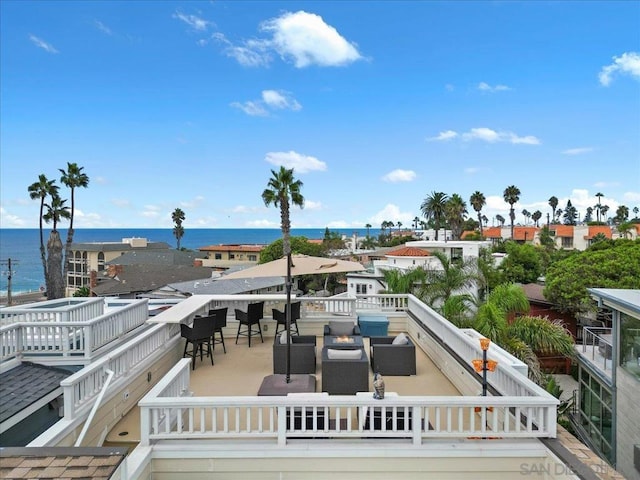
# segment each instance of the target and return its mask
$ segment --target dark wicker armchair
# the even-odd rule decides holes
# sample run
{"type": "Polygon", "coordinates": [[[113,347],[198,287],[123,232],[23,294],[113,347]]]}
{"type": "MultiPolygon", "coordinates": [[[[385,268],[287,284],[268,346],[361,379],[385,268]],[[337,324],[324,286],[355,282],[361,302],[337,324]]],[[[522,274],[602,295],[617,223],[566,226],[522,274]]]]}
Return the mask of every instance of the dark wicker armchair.
{"type": "MultiPolygon", "coordinates": [[[[325,347],[322,351],[322,391],[334,395],[353,395],[358,392],[369,390],[369,364],[365,350],[362,348],[354,349],[360,353],[359,358],[329,358],[331,348],[325,347]]],[[[341,349],[337,351],[355,351],[351,349],[341,349]]]]}
{"type": "MultiPolygon", "coordinates": [[[[277,309],[272,309],[272,316],[276,323],[276,328],[275,335],[277,336],[280,331],[286,329],[286,305],[285,308],[285,312],[277,309]]],[[[291,312],[290,327],[293,332],[294,327],[296,332],[299,336],[299,331],[297,323],[297,320],[300,319],[301,313],[301,302],[292,302],[291,305],[291,312]]]]}
{"type": "Polygon", "coordinates": [[[407,344],[393,344],[394,336],[387,336],[385,337],[370,337],[370,357],[372,370],[383,375],[416,375],[416,355],[415,346],[407,335],[407,344]]]}
{"type": "MultiPolygon", "coordinates": [[[[298,335],[289,337],[291,341],[290,348],[290,374],[315,374],[316,370],[316,336],[302,336],[298,335]]],[[[282,335],[276,335],[273,346],[273,370],[274,374],[286,374],[286,362],[287,348],[286,341],[282,342],[282,335]]]]}

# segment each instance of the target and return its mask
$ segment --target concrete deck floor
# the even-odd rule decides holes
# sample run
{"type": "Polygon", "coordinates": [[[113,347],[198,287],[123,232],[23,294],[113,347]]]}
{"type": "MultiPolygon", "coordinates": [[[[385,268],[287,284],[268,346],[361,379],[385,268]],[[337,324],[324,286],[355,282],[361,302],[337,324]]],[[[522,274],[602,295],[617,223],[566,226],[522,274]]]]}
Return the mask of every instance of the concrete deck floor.
{"type": "MultiPolygon", "coordinates": [[[[222,344],[215,345],[213,367],[209,358],[205,356],[201,362],[198,355],[195,367],[191,372],[190,388],[195,396],[233,396],[256,395],[264,378],[273,373],[272,352],[273,337],[265,337],[264,344],[254,338],[249,349],[246,338],[240,338],[236,346],[234,338],[225,338],[227,354],[223,353],[222,344]]],[[[455,396],[461,394],[423,351],[416,347],[416,376],[384,376],[386,392],[395,392],[401,395],[414,395],[455,396]]],[[[107,435],[105,445],[115,446],[126,445],[131,447],[136,445],[140,438],[140,422],[139,409],[135,406],[107,435]]],[[[316,392],[321,390],[321,352],[323,345],[323,337],[317,337],[316,392]]],[[[365,350],[369,356],[369,340],[364,338],[365,350]]],[[[370,371],[369,390],[372,391],[372,382],[373,372],[370,371]]]]}

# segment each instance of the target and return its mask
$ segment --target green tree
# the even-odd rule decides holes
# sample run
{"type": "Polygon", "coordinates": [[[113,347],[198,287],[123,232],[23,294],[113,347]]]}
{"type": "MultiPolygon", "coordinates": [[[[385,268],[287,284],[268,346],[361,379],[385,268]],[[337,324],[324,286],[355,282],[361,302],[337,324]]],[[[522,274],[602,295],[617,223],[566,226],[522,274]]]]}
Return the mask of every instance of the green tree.
{"type": "Polygon", "coordinates": [[[557,354],[574,357],[574,342],[572,337],[560,321],[552,321],[547,318],[524,315],[518,316],[529,311],[529,305],[522,288],[514,284],[509,283],[498,286],[493,290],[484,304],[479,307],[473,326],[477,331],[497,344],[527,364],[530,378],[539,383],[543,380],[537,354],[557,354]],[[511,322],[508,317],[514,317],[511,322]]]}
{"type": "Polygon", "coordinates": [[[466,203],[459,194],[454,193],[445,203],[445,217],[451,230],[453,240],[459,240],[461,236],[465,219],[467,212],[466,203]]]}
{"type": "Polygon", "coordinates": [[[622,205],[617,208],[615,218],[614,216],[614,221],[617,225],[618,224],[624,223],[628,219],[629,215],[629,209],[626,205],[622,205]]]}
{"type": "Polygon", "coordinates": [[[568,200],[565,209],[564,208],[563,223],[566,225],[576,225],[576,222],[578,215],[576,208],[572,204],[571,200],[568,200]]]}
{"type": "Polygon", "coordinates": [[[287,169],[282,165],[279,171],[271,170],[272,176],[268,182],[268,187],[263,191],[262,196],[265,206],[273,205],[280,208],[281,226],[283,237],[283,255],[288,257],[291,253],[290,236],[290,210],[291,204],[304,208],[304,198],[301,193],[301,189],[303,185],[302,181],[294,179],[294,169],[287,169]]]}
{"type": "Polygon", "coordinates": [[[416,216],[413,220],[413,226],[414,230],[417,230],[420,222],[420,218],[416,216]]]}
{"type": "Polygon", "coordinates": [[[584,218],[584,222],[587,223],[591,222],[592,221],[593,211],[594,210],[593,207],[587,207],[585,216],[584,218]]]}
{"type": "Polygon", "coordinates": [[[424,269],[420,268],[416,268],[407,270],[403,270],[392,268],[387,269],[381,269],[387,289],[385,293],[398,294],[403,294],[414,293],[420,284],[424,283],[426,274],[424,269]]]}
{"type": "Polygon", "coordinates": [[[368,239],[369,235],[370,237],[370,228],[373,226],[369,223],[367,223],[366,225],[365,223],[365,227],[367,231],[366,235],[368,239]]]}
{"type": "Polygon", "coordinates": [[[503,194],[504,201],[510,205],[510,215],[511,234],[510,238],[513,239],[514,237],[514,228],[515,214],[514,205],[519,201],[519,197],[521,193],[517,186],[512,185],[507,187],[504,191],[503,194]]]}
{"type": "Polygon", "coordinates": [[[622,238],[627,238],[628,234],[630,237],[632,230],[634,230],[634,224],[631,222],[624,222],[619,225],[618,226],[618,232],[624,237],[622,238]]]}
{"type": "MultiPolygon", "coordinates": [[[[309,241],[309,239],[303,236],[290,236],[290,248],[292,254],[299,254],[313,256],[324,256],[325,253],[321,244],[309,241]]],[[[260,253],[260,264],[265,263],[282,258],[284,249],[282,239],[278,239],[273,242],[262,249],[260,253]]]]}
{"type": "Polygon", "coordinates": [[[325,230],[322,247],[324,251],[336,250],[345,249],[345,243],[340,233],[334,231],[330,231],[328,227],[325,230]]]}
{"type": "Polygon", "coordinates": [[[542,216],[542,212],[539,210],[535,210],[532,215],[532,219],[534,222],[536,227],[539,227],[539,221],[542,216]]]}
{"type": "Polygon", "coordinates": [[[531,216],[531,214],[527,209],[523,209],[522,212],[521,212],[525,220],[525,225],[529,224],[528,223],[528,220],[531,216]]]}
{"type": "Polygon", "coordinates": [[[634,216],[635,219],[639,218],[638,217],[638,213],[640,212],[640,208],[636,206],[636,207],[633,208],[634,216]]]}
{"type": "Polygon", "coordinates": [[[597,217],[597,221],[600,222],[601,220],[601,213],[602,215],[601,208],[601,198],[605,195],[600,192],[599,192],[595,195],[598,199],[598,203],[594,207],[596,210],[597,217]]]}
{"type": "Polygon", "coordinates": [[[505,245],[507,254],[500,267],[504,274],[507,281],[521,283],[535,283],[542,273],[541,261],[539,252],[536,247],[530,244],[519,244],[509,240],[505,245]]]}
{"type": "Polygon", "coordinates": [[[186,217],[184,212],[181,208],[176,208],[171,215],[172,220],[174,223],[173,234],[177,241],[177,250],[180,250],[181,239],[183,238],[184,234],[184,228],[182,224],[186,217]]]}
{"type": "Polygon", "coordinates": [[[45,278],[47,294],[47,299],[55,299],[65,297],[65,286],[63,274],[63,246],[57,226],[60,221],[64,219],[69,219],[71,215],[69,208],[65,204],[67,200],[63,200],[57,193],[52,195],[49,203],[45,203],[45,207],[46,211],[43,218],[46,223],[52,223],[52,227],[47,244],[47,277],[45,278]]]}
{"type": "Polygon", "coordinates": [[[44,278],[47,279],[47,260],[44,239],[44,234],[43,227],[45,203],[48,196],[53,195],[57,195],[59,186],[55,185],[55,180],[49,180],[44,174],[40,174],[37,182],[31,184],[28,188],[29,195],[32,200],[39,199],[40,203],[39,218],[39,230],[40,246],[41,262],[42,262],[44,278]]]}
{"type": "Polygon", "coordinates": [[[484,194],[479,191],[475,191],[470,197],[470,203],[472,207],[477,214],[480,230],[481,235],[483,235],[483,217],[481,213],[482,208],[486,205],[486,199],[484,194]]]}
{"type": "Polygon", "coordinates": [[[79,288],[73,293],[73,297],[91,297],[91,291],[89,287],[87,286],[83,286],[79,288]]]}
{"type": "Polygon", "coordinates": [[[501,227],[505,225],[504,224],[506,220],[502,215],[498,214],[495,217],[495,219],[499,222],[501,227]]]}
{"type": "Polygon", "coordinates": [[[89,184],[89,177],[83,171],[85,167],[80,167],[75,163],[67,162],[67,170],[59,169],[61,175],[60,182],[70,189],[71,206],[70,211],[69,226],[65,246],[65,250],[63,280],[66,282],[69,266],[69,259],[71,252],[71,246],[73,242],[74,230],[75,202],[75,192],[76,188],[87,188],[89,184]]]}
{"type": "Polygon", "coordinates": [[[555,223],[556,214],[556,210],[558,205],[558,198],[555,196],[551,196],[548,201],[548,202],[552,209],[552,218],[555,223]]]}
{"type": "Polygon", "coordinates": [[[434,191],[424,199],[420,207],[424,217],[433,223],[435,231],[435,240],[438,240],[439,231],[443,224],[445,217],[445,206],[449,196],[443,192],[436,192],[434,191]]]}
{"type": "Polygon", "coordinates": [[[437,308],[453,295],[456,294],[464,293],[464,289],[471,287],[477,278],[476,263],[469,260],[463,260],[454,262],[443,252],[435,251],[431,253],[439,262],[439,267],[432,267],[425,270],[425,281],[417,293],[417,296],[423,301],[433,307],[437,308]]]}
{"type": "Polygon", "coordinates": [[[584,251],[575,253],[562,260],[554,263],[546,270],[544,295],[552,303],[558,306],[561,310],[576,313],[592,309],[592,302],[587,291],[588,287],[613,288],[629,288],[636,289],[640,288],[640,240],[617,239],[603,241],[593,245],[584,251]]]}

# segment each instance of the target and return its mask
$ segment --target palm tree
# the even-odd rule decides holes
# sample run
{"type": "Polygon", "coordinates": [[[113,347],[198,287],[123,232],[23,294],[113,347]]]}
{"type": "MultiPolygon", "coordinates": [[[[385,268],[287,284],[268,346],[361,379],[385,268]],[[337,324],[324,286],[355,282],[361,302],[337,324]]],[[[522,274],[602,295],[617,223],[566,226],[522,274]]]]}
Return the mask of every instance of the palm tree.
{"type": "Polygon", "coordinates": [[[177,241],[177,250],[180,250],[180,246],[181,240],[184,234],[184,228],[181,223],[186,219],[185,214],[183,210],[177,207],[172,213],[171,218],[175,225],[173,229],[173,233],[177,241]]]}
{"type": "Polygon", "coordinates": [[[535,227],[539,227],[539,221],[542,216],[542,212],[538,210],[536,210],[532,215],[532,219],[535,223],[535,227]]]}
{"type": "Polygon", "coordinates": [[[501,227],[504,226],[505,221],[506,221],[504,217],[502,215],[498,214],[495,217],[496,220],[500,223],[501,227]]]}
{"type": "MultiPolygon", "coordinates": [[[[489,220],[487,216],[483,214],[481,218],[482,222],[486,228],[488,221],[489,220]]],[[[482,227],[482,224],[481,225],[482,227]]],[[[482,230],[481,231],[482,233],[482,230]]]]}
{"type": "Polygon", "coordinates": [[[405,271],[393,268],[394,269],[382,269],[381,271],[383,275],[387,293],[398,294],[406,294],[413,293],[418,283],[424,282],[425,276],[425,270],[421,268],[416,268],[405,271]]]}
{"type": "Polygon", "coordinates": [[[527,209],[523,209],[521,213],[522,213],[525,219],[525,225],[529,224],[528,223],[528,220],[531,216],[531,214],[527,209]]]}
{"type": "Polygon", "coordinates": [[[396,224],[398,228],[398,232],[400,232],[402,225],[403,225],[401,221],[398,221],[396,224]]]}
{"type": "Polygon", "coordinates": [[[528,365],[530,378],[540,383],[542,377],[537,354],[557,354],[574,357],[574,340],[560,321],[552,321],[547,318],[530,316],[517,316],[511,321],[507,320],[510,315],[527,313],[529,309],[528,301],[521,287],[514,284],[503,284],[496,287],[488,296],[487,302],[479,307],[473,326],[478,332],[495,342],[528,365]]]}
{"type": "Polygon", "coordinates": [[[605,197],[603,196],[605,195],[600,192],[599,192],[594,195],[598,198],[598,202],[596,206],[595,207],[597,211],[596,213],[597,215],[597,221],[600,222],[601,212],[601,197],[605,197]]]}
{"type": "Polygon", "coordinates": [[[478,219],[480,226],[480,232],[483,236],[483,225],[481,213],[482,208],[486,205],[486,199],[483,193],[479,191],[475,191],[470,197],[470,203],[475,211],[477,212],[478,219]]]}
{"type": "Polygon", "coordinates": [[[368,223],[364,225],[366,226],[365,227],[367,231],[367,235],[366,233],[367,239],[370,235],[370,228],[373,226],[369,223],[368,223]]]}
{"type": "Polygon", "coordinates": [[[606,223],[606,217],[609,210],[609,206],[607,205],[602,205],[600,208],[602,221],[606,223]]]}
{"type": "Polygon", "coordinates": [[[586,212],[584,219],[585,222],[587,223],[592,221],[593,209],[594,211],[593,207],[587,207],[586,212]]]}
{"type": "Polygon", "coordinates": [[[505,202],[510,205],[510,210],[511,232],[511,239],[515,238],[514,237],[514,227],[515,215],[514,204],[519,201],[519,197],[521,193],[517,186],[511,185],[513,186],[509,186],[504,190],[503,195],[505,202]]]}
{"type": "Polygon", "coordinates": [[[558,198],[555,196],[551,196],[548,201],[548,202],[552,209],[552,218],[555,223],[556,213],[556,209],[558,205],[558,198]]]}
{"type": "Polygon", "coordinates": [[[47,244],[47,277],[45,278],[47,294],[47,299],[54,299],[65,297],[64,288],[65,290],[64,278],[62,275],[62,253],[63,247],[57,227],[58,223],[63,219],[69,219],[71,216],[69,207],[65,205],[66,200],[61,199],[58,193],[51,195],[51,201],[45,204],[46,212],[43,216],[43,219],[47,224],[51,222],[53,225],[47,244]]]}
{"type": "Polygon", "coordinates": [[[65,247],[65,256],[63,278],[66,282],[69,266],[69,260],[74,233],[75,198],[75,188],[87,188],[89,184],[89,178],[83,171],[85,167],[80,167],[75,163],[67,162],[67,170],[59,169],[62,175],[60,179],[61,183],[68,187],[71,191],[71,201],[70,218],[65,247]]]}
{"type": "Polygon", "coordinates": [[[420,218],[416,216],[413,220],[413,226],[414,230],[417,230],[420,222],[420,218]]]}
{"type": "Polygon", "coordinates": [[[617,209],[616,211],[616,215],[614,219],[618,224],[625,222],[628,218],[629,214],[629,209],[628,207],[624,205],[620,205],[617,209]]]}
{"type": "Polygon", "coordinates": [[[445,215],[445,206],[448,196],[443,192],[437,192],[433,191],[429,196],[425,198],[420,207],[424,217],[433,222],[435,230],[435,240],[438,240],[438,233],[445,215]]]}
{"type": "Polygon", "coordinates": [[[445,205],[445,217],[448,222],[452,232],[452,236],[454,240],[459,240],[461,236],[464,222],[467,212],[466,203],[459,194],[454,193],[447,201],[445,205]]]}
{"type": "Polygon", "coordinates": [[[476,276],[474,265],[470,260],[463,260],[459,262],[452,262],[446,254],[442,252],[435,251],[430,254],[439,260],[440,268],[430,268],[425,271],[425,282],[421,287],[417,295],[420,298],[426,303],[435,308],[439,307],[447,301],[451,296],[464,289],[471,286],[476,276]]]}
{"type": "Polygon", "coordinates": [[[40,250],[44,276],[45,280],[47,277],[47,264],[43,230],[43,220],[45,201],[48,195],[57,195],[58,191],[58,187],[55,183],[55,180],[48,180],[44,174],[40,174],[37,181],[28,187],[28,191],[32,200],[40,199],[39,231],[40,237],[40,250]]]}
{"type": "Polygon", "coordinates": [[[640,208],[636,206],[636,207],[633,208],[633,210],[635,218],[639,217],[638,216],[639,211],[640,213],[640,208]]]}

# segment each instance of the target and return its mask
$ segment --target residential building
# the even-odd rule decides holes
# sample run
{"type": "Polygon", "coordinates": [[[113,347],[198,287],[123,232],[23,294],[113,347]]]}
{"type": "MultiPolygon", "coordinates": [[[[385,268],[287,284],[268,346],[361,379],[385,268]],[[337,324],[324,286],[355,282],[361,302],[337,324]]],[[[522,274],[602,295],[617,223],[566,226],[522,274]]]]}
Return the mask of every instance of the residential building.
{"type": "Polygon", "coordinates": [[[596,325],[584,327],[582,345],[576,345],[577,355],[579,387],[576,412],[574,418],[576,429],[581,439],[610,463],[629,480],[640,480],[640,415],[638,411],[640,404],[640,290],[630,290],[591,288],[589,292],[600,308],[610,313],[611,325],[596,325]]]}
{"type": "Polygon", "coordinates": [[[203,260],[203,266],[225,269],[235,265],[254,265],[260,263],[260,253],[267,245],[222,244],[201,247],[197,250],[207,255],[203,260]]]}
{"type": "Polygon", "coordinates": [[[123,238],[121,242],[96,242],[72,243],[68,260],[69,267],[66,282],[66,296],[72,296],[75,291],[82,287],[90,287],[92,273],[104,271],[108,262],[129,252],[150,251],[165,251],[171,248],[166,242],[150,242],[146,238],[134,237],[131,238],[123,238]]]}

